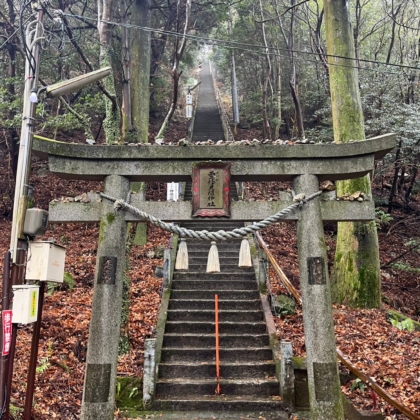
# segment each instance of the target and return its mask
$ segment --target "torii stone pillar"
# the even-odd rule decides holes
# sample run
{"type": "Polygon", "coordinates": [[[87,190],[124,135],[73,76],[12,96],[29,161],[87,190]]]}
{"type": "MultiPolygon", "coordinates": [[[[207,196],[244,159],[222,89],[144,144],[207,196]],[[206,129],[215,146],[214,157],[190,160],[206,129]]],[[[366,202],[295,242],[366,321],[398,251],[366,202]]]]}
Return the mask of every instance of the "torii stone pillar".
{"type": "MultiPolygon", "coordinates": [[[[297,223],[300,280],[302,299],[302,308],[307,358],[308,383],[311,415],[311,420],[337,420],[344,419],[343,405],[338,371],[331,299],[331,290],[329,281],[326,250],[321,213],[320,196],[303,205],[300,213],[300,217],[297,223]]],[[[294,178],[294,189],[298,194],[303,193],[307,196],[319,190],[318,176],[306,174],[294,178]]]]}
{"type": "MultiPolygon", "coordinates": [[[[100,229],[97,253],[93,296],[85,379],[81,415],[81,420],[112,420],[114,411],[119,338],[122,304],[123,277],[125,268],[125,257],[126,225],[124,212],[114,212],[113,203],[106,200],[102,203],[101,210],[100,229]]],[[[113,175],[105,177],[104,193],[121,197],[126,197],[129,191],[129,180],[122,176],[113,175]]]]}

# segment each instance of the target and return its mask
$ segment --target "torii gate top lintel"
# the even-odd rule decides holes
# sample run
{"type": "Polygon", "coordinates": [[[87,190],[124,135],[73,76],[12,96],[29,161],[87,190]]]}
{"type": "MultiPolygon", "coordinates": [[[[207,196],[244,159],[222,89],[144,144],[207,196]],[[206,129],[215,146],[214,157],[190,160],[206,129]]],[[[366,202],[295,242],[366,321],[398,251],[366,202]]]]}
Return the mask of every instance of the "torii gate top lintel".
{"type": "Polygon", "coordinates": [[[338,144],[273,145],[243,146],[239,145],[229,146],[128,146],[111,146],[99,145],[95,146],[58,142],[36,137],[34,141],[34,153],[41,157],[49,159],[50,171],[61,177],[71,179],[102,180],[111,173],[127,177],[132,181],[152,181],[174,182],[191,180],[191,171],[194,163],[209,160],[232,161],[232,181],[267,181],[292,180],[295,176],[306,173],[318,176],[319,180],[338,180],[355,178],[363,176],[372,170],[374,160],[382,158],[396,146],[396,134],[387,134],[367,140],[338,144]]]}

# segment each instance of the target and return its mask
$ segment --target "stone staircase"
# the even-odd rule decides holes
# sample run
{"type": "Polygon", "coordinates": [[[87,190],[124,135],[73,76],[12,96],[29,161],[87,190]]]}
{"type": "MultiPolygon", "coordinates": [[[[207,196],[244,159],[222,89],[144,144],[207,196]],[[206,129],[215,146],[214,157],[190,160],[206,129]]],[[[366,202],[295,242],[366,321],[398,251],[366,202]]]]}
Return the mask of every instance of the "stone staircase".
{"type": "Polygon", "coordinates": [[[206,141],[210,139],[216,142],[219,140],[224,140],[224,134],[223,127],[217,103],[210,71],[210,66],[207,61],[203,66],[201,77],[201,83],[198,98],[198,106],[194,121],[194,127],[192,139],[193,142],[202,141],[206,141]]]}
{"type": "MultiPolygon", "coordinates": [[[[282,406],[279,400],[279,383],[276,377],[276,369],[271,350],[254,270],[237,268],[241,239],[218,243],[221,273],[205,274],[210,243],[188,238],[189,268],[187,272],[174,272],[159,367],[154,408],[164,410],[191,411],[195,410],[264,412],[281,410],[282,406]],[[215,334],[215,293],[219,299],[219,311],[221,395],[216,395],[215,334]]],[[[227,221],[217,221],[212,220],[186,222],[182,226],[193,229],[228,230],[241,226],[241,224],[227,221]]]]}
{"type": "MultiPolygon", "coordinates": [[[[276,376],[276,366],[274,362],[254,269],[238,269],[239,254],[241,239],[218,242],[218,247],[221,273],[206,274],[207,258],[210,246],[209,241],[187,239],[190,269],[186,272],[174,272],[167,309],[165,329],[158,359],[158,373],[154,409],[187,413],[200,412],[218,412],[217,418],[224,418],[233,412],[229,418],[241,418],[244,411],[249,418],[260,418],[261,412],[267,420],[286,418],[279,396],[279,383],[276,376]],[[221,395],[216,395],[215,302],[216,293],[219,300],[220,370],[221,395]]],[[[224,139],[223,129],[218,109],[208,63],[203,68],[192,142],[224,139]]],[[[244,225],[227,220],[211,218],[182,223],[183,227],[198,230],[231,230],[244,225]]],[[[191,183],[185,183],[184,201],[192,200],[191,183]]],[[[230,182],[230,200],[238,200],[236,185],[230,182]]],[[[187,418],[184,414],[176,414],[178,419],[187,418]]]]}

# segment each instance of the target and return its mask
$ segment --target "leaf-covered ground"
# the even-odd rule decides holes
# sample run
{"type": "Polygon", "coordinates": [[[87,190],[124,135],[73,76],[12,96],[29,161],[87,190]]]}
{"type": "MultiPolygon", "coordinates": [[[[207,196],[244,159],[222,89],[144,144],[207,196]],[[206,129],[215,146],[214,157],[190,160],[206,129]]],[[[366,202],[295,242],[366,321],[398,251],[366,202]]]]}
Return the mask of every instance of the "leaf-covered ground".
{"type": "MultiPolygon", "coordinates": [[[[386,321],[386,309],[395,309],[418,321],[420,317],[420,276],[416,269],[420,268],[420,255],[416,249],[411,250],[413,240],[420,239],[420,228],[412,222],[413,216],[396,211],[393,215],[394,220],[379,231],[383,301],[383,308],[378,310],[356,310],[341,306],[334,306],[334,315],[337,346],[356,367],[372,378],[390,394],[417,414],[420,414],[420,332],[411,332],[399,330],[386,321]],[[403,270],[388,266],[390,262],[403,254],[398,260],[403,270]]],[[[285,273],[294,286],[299,289],[299,272],[295,226],[291,223],[278,223],[263,230],[263,237],[285,273]]],[[[299,308],[296,315],[277,317],[278,337],[292,342],[295,355],[302,356],[306,354],[301,310],[299,308]]],[[[359,408],[372,409],[375,405],[371,391],[367,386],[363,392],[352,380],[342,389],[359,408]]],[[[278,188],[285,190],[291,185],[268,183],[248,184],[248,195],[256,200],[276,197],[278,188]]],[[[378,397],[376,407],[389,416],[394,415],[399,419],[407,418],[378,397]]],[[[325,234],[331,262],[335,247],[334,236],[334,226],[325,225],[325,234]]],[[[271,289],[274,294],[287,294],[286,290],[275,274],[274,270],[270,270],[271,289]]],[[[416,209],[418,205],[416,201],[412,204],[416,209]]]]}
{"type": "MultiPolygon", "coordinates": [[[[415,213],[395,212],[393,221],[379,232],[381,253],[384,306],[382,310],[354,310],[341,306],[334,308],[337,344],[350,360],[368,375],[374,377],[388,392],[415,412],[420,413],[420,332],[400,331],[385,321],[385,308],[392,307],[418,320],[419,316],[419,276],[415,269],[420,267],[420,258],[416,248],[410,251],[410,240],[420,238],[420,232],[415,213]],[[386,266],[395,259],[401,266],[386,266]]],[[[82,224],[53,225],[43,239],[52,238],[67,247],[65,270],[73,276],[76,285],[71,292],[65,284],[46,297],[43,317],[34,403],[34,419],[78,419],[81,402],[96,254],[98,226],[82,224]]],[[[169,235],[150,226],[147,245],[142,247],[133,246],[130,255],[130,277],[131,281],[129,323],[131,350],[119,359],[118,374],[133,376],[141,375],[143,362],[143,346],[145,338],[153,336],[160,302],[161,280],[154,276],[154,269],[163,262],[152,255],[157,245],[169,246],[169,235]]],[[[75,196],[87,191],[102,189],[101,183],[61,180],[48,174],[47,163],[34,159],[31,181],[35,188],[36,205],[46,209],[50,200],[64,196],[75,196]]],[[[281,222],[264,231],[264,237],[286,274],[295,286],[299,288],[299,280],[295,225],[281,222]]],[[[31,336],[31,326],[19,330],[12,394],[13,409],[19,419],[25,398],[25,386],[31,336]]],[[[277,319],[279,337],[292,340],[295,355],[304,355],[305,351],[301,313],[277,319]]],[[[2,191],[0,230],[0,254],[4,254],[9,247],[11,223],[7,211],[11,202],[6,193],[2,191]]],[[[272,183],[248,184],[248,197],[254,199],[275,199],[279,189],[287,189],[289,185],[272,183]]],[[[352,382],[342,388],[360,408],[368,409],[374,407],[370,391],[352,390],[352,382]]],[[[149,185],[148,196],[155,199],[166,199],[164,184],[149,185]]],[[[326,226],[327,243],[332,257],[334,246],[334,226],[326,226]]],[[[378,397],[378,407],[386,414],[404,418],[378,397]]],[[[285,292],[272,272],[270,277],[273,293],[285,292]]],[[[0,179],[7,180],[9,176],[7,162],[1,158],[0,179]]],[[[1,276],[4,262],[0,261],[1,276]]]]}

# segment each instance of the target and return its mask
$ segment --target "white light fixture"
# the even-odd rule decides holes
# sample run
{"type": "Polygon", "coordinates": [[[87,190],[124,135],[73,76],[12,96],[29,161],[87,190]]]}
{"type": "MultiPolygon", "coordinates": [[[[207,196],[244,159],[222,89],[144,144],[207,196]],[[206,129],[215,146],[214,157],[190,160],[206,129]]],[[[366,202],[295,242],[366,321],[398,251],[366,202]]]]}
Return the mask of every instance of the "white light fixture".
{"type": "Polygon", "coordinates": [[[29,100],[30,100],[31,103],[37,103],[38,101],[37,93],[36,90],[32,90],[30,96],[29,100]]]}

